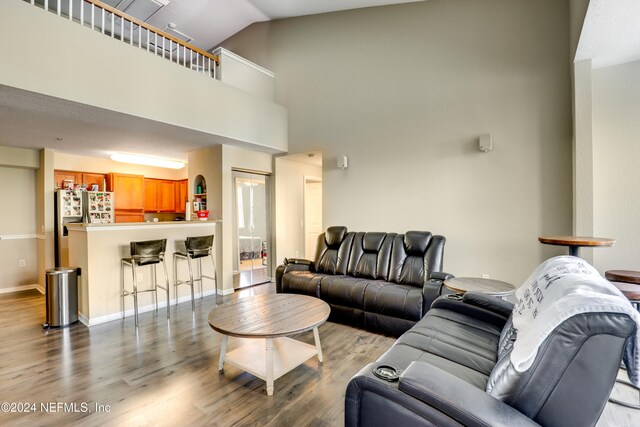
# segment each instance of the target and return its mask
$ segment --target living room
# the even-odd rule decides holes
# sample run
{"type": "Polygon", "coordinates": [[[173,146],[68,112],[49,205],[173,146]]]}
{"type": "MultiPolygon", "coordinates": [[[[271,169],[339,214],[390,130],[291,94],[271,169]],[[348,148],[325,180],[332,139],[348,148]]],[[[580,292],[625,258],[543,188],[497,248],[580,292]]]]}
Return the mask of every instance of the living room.
{"type": "MultiPolygon", "coordinates": [[[[634,135],[637,126],[639,53],[624,49],[635,34],[627,28],[639,16],[634,5],[617,6],[601,1],[428,0],[256,22],[209,48],[221,46],[275,73],[275,103],[287,108],[287,149],[282,154],[320,153],[322,160],[322,230],[337,224],[355,232],[380,231],[393,234],[422,229],[446,237],[443,271],[457,276],[486,277],[520,286],[542,261],[567,253],[567,248],[541,244],[537,238],[547,235],[599,236],[615,239],[615,246],[581,250],[581,256],[601,273],[613,269],[637,270],[638,205],[635,200],[634,135]],[[488,137],[492,144],[489,152],[479,150],[479,139],[488,137]],[[346,169],[337,165],[346,156],[346,169]]],[[[276,293],[274,282],[224,295],[204,296],[192,314],[190,302],[178,304],[168,324],[162,311],[141,313],[139,332],[128,318],[86,328],[82,324],[45,334],[38,326],[44,319],[42,295],[20,307],[20,293],[4,295],[3,400],[87,402],[110,406],[110,413],[11,414],[10,422],[112,424],[205,424],[338,425],[344,422],[344,396],[350,378],[389,349],[397,338],[329,321],[319,326],[324,362],[313,359],[275,381],[274,396],[267,396],[264,381],[233,366],[219,374],[217,365],[222,337],[208,326],[208,313],[221,303],[246,296],[276,293]]],[[[638,423],[638,412],[608,403],[598,425],[633,425],[638,423]]],[[[277,239],[285,234],[274,206],[274,267],[297,254],[282,252],[277,239]]],[[[616,385],[614,391],[632,399],[638,395],[616,385]]],[[[1,218],[8,224],[17,215],[4,213],[1,218]]],[[[314,337],[306,332],[300,339],[313,344],[314,337]]],[[[16,145],[2,137],[2,146],[16,145]]],[[[276,161],[272,173],[278,179],[276,161]]]]}

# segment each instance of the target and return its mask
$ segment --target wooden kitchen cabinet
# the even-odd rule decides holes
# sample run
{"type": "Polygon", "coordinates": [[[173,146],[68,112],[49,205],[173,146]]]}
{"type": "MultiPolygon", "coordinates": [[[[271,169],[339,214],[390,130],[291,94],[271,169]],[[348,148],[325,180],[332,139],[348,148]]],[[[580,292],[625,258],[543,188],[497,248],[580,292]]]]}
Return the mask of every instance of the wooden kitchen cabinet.
{"type": "Polygon", "coordinates": [[[64,183],[65,180],[69,180],[73,181],[74,186],[82,183],[82,174],[81,172],[61,170],[54,170],[54,184],[56,188],[65,188],[64,183]]]}
{"type": "Polygon", "coordinates": [[[159,180],[144,178],[144,212],[159,212],[158,200],[159,180]]]}
{"type": "Polygon", "coordinates": [[[83,172],[81,180],[82,183],[87,185],[88,190],[91,190],[92,185],[97,185],[99,191],[103,191],[103,184],[106,179],[106,174],[92,173],[87,173],[83,172]]]}
{"type": "Polygon", "coordinates": [[[56,188],[64,188],[64,180],[72,180],[74,185],[86,184],[89,191],[93,184],[97,184],[100,191],[103,191],[103,183],[107,176],[106,174],[84,172],[78,171],[56,170],[54,172],[54,183],[56,188]]]}
{"type": "Polygon", "coordinates": [[[185,206],[188,200],[188,180],[176,181],[175,186],[176,202],[175,211],[179,213],[185,213],[185,206]]]}
{"type": "MultiPolygon", "coordinates": [[[[140,216],[144,208],[144,177],[141,175],[136,175],[116,173],[109,173],[107,176],[107,190],[115,192],[115,210],[132,210],[139,211],[140,216]]],[[[119,213],[116,212],[116,219],[119,213]]]]}
{"type": "Polygon", "coordinates": [[[177,207],[176,200],[177,197],[176,193],[177,181],[144,178],[144,211],[148,213],[152,212],[156,213],[161,212],[177,212],[176,207],[177,207]]]}
{"type": "Polygon", "coordinates": [[[160,181],[159,188],[159,195],[158,200],[159,208],[160,212],[176,212],[175,181],[164,181],[160,181]]]}

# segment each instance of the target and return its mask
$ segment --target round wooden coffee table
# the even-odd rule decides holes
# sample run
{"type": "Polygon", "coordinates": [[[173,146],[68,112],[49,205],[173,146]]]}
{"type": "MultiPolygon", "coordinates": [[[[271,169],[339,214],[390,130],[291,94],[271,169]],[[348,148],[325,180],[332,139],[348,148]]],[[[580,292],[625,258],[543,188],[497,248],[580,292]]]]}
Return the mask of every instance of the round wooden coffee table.
{"type": "Polygon", "coordinates": [[[318,330],[318,326],[327,321],[331,308],[322,300],[308,296],[292,294],[270,294],[238,299],[216,307],[209,312],[208,320],[212,329],[223,334],[218,368],[222,372],[225,362],[244,370],[266,381],[267,395],[273,395],[275,380],[316,355],[322,364],[323,358],[318,330]],[[315,346],[286,337],[311,330],[314,332],[315,346]],[[248,343],[227,353],[228,336],[253,339],[248,343]]]}
{"type": "Polygon", "coordinates": [[[579,257],[579,247],[592,247],[613,246],[615,242],[615,239],[592,237],[568,236],[542,236],[538,238],[540,243],[552,245],[568,246],[570,255],[579,257]]]}
{"type": "Polygon", "coordinates": [[[481,278],[467,277],[455,277],[444,280],[444,286],[457,293],[464,293],[468,291],[476,291],[503,298],[515,292],[515,287],[509,283],[497,280],[481,278]]]}

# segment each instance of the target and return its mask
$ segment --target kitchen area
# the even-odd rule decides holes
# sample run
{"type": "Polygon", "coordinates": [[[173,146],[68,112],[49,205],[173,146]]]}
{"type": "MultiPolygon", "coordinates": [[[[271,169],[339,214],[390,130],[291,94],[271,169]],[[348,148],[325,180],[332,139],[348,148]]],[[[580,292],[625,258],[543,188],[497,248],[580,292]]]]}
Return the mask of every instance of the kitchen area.
{"type": "MultiPolygon", "coordinates": [[[[166,239],[165,261],[170,290],[169,302],[163,291],[158,293],[158,308],[192,300],[189,286],[174,287],[175,273],[180,281],[190,277],[186,262],[178,262],[178,270],[174,273],[174,252],[184,252],[186,237],[214,235],[213,252],[214,263],[202,262],[203,274],[218,280],[203,280],[202,297],[231,294],[239,287],[270,281],[275,261],[271,255],[270,198],[267,185],[259,184],[272,173],[272,155],[222,144],[188,152],[180,169],[117,162],[109,158],[84,156],[57,151],[51,153],[51,198],[56,201],[52,205],[54,261],[56,266],[79,268],[78,283],[78,318],[87,327],[133,315],[133,298],[125,298],[124,307],[121,298],[122,269],[121,260],[130,256],[130,242],[166,239]],[[248,178],[238,179],[240,171],[254,171],[248,178]]],[[[154,292],[138,295],[139,313],[155,310],[154,292]]],[[[151,281],[151,269],[139,268],[137,280],[141,288],[149,288],[151,281]]],[[[124,279],[127,288],[132,288],[133,281],[131,269],[125,268],[124,279]]],[[[162,266],[158,266],[157,283],[164,285],[165,278],[162,266]]],[[[197,300],[201,293],[198,283],[194,289],[197,300]]]]}
{"type": "MultiPolygon", "coordinates": [[[[165,262],[170,284],[170,305],[190,300],[190,287],[184,286],[174,288],[174,252],[185,252],[185,238],[207,235],[218,235],[216,228],[221,218],[210,218],[206,200],[207,182],[200,174],[192,179],[193,189],[189,189],[189,177],[186,162],[175,162],[177,167],[139,166],[107,159],[61,153],[55,153],[56,166],[84,166],[84,168],[55,168],[53,172],[55,224],[54,233],[56,267],[78,267],[81,273],[78,277],[78,309],[80,321],[88,326],[116,319],[133,314],[132,300],[128,298],[122,308],[121,295],[121,259],[130,257],[130,242],[166,239],[165,262]]],[[[139,313],[155,309],[153,296],[148,293],[138,295],[139,313]]],[[[140,288],[149,288],[151,280],[151,270],[140,267],[137,278],[140,288]]],[[[215,283],[206,279],[202,284],[202,297],[216,293],[215,283]]],[[[213,263],[202,263],[203,274],[213,277],[219,276],[219,271],[213,271],[213,263]]],[[[189,276],[186,263],[182,262],[178,265],[177,277],[183,280],[189,276]]],[[[127,270],[123,277],[128,288],[132,287],[131,271],[127,270]]],[[[167,302],[163,292],[158,292],[159,306],[166,306],[167,302]]],[[[164,273],[159,268],[157,281],[164,284],[164,273]]],[[[200,287],[195,286],[196,297],[200,297],[200,287]]]]}

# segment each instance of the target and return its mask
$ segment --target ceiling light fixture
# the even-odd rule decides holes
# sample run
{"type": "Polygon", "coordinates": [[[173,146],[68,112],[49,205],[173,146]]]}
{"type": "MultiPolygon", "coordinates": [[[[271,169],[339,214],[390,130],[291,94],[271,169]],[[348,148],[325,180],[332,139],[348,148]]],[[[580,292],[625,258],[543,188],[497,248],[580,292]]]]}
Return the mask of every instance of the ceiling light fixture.
{"type": "Polygon", "coordinates": [[[127,163],[142,165],[151,166],[174,169],[180,169],[185,167],[185,163],[178,161],[146,156],[134,154],[116,153],[111,156],[112,160],[120,162],[127,163]]]}

